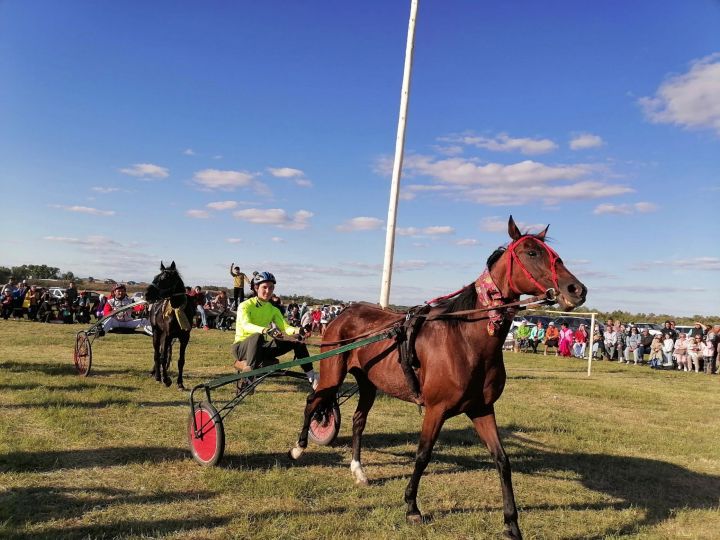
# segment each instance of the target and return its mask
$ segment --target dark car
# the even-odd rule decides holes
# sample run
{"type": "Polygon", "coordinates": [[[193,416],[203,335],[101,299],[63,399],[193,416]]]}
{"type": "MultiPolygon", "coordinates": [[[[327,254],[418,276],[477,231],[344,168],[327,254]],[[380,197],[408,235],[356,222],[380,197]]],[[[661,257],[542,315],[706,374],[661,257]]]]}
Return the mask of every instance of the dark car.
{"type": "Polygon", "coordinates": [[[562,316],[554,319],[555,325],[559,327],[563,323],[567,324],[568,328],[575,330],[579,328],[580,324],[584,324],[589,331],[591,324],[591,320],[590,318],[575,316],[562,316]]]}

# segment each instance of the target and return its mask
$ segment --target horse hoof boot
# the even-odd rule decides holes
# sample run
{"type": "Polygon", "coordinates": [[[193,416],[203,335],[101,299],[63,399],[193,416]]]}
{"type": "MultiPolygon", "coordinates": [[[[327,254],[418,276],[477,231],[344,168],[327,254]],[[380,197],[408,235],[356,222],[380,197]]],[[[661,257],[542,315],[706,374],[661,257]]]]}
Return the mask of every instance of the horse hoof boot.
{"type": "Polygon", "coordinates": [[[293,461],[295,461],[299,460],[303,453],[303,449],[298,446],[296,446],[289,450],[288,454],[289,458],[293,461]]]}
{"type": "Polygon", "coordinates": [[[178,390],[183,391],[187,390],[186,389],[182,383],[178,383],[177,386],[178,390]]]}
{"type": "Polygon", "coordinates": [[[413,525],[419,525],[423,523],[423,519],[422,514],[413,512],[414,513],[410,513],[406,514],[406,520],[408,524],[413,525]]]}
{"type": "Polygon", "coordinates": [[[163,380],[164,383],[166,387],[170,387],[172,384],[172,379],[169,377],[165,377],[163,380]]]}

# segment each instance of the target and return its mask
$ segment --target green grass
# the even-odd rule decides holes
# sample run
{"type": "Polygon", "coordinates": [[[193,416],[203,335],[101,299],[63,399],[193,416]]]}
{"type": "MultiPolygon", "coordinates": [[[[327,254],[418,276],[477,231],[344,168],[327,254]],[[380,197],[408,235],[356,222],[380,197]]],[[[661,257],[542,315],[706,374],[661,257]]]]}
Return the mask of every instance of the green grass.
{"type": "MultiPolygon", "coordinates": [[[[186,444],[187,394],[157,384],[147,376],[151,365],[151,340],[142,334],[106,336],[94,342],[93,370],[87,379],[75,375],[72,357],[74,335],[81,327],[0,320],[0,538],[329,538],[430,539],[497,538],[502,529],[501,496],[496,469],[465,418],[447,421],[420,487],[419,503],[430,522],[416,528],[405,524],[402,496],[412,467],[421,418],[415,407],[380,395],[371,413],[364,441],[363,463],[372,484],[364,488],[354,486],[349,470],[351,417],[356,399],[344,404],[340,437],[335,447],[311,447],[297,466],[284,457],[297,438],[307,389],[300,381],[279,379],[266,382],[225,420],[226,454],[220,468],[202,468],[191,459],[186,444]]],[[[511,462],[521,527],[526,538],[717,538],[720,530],[720,378],[599,362],[587,378],[585,363],[575,360],[505,353],[509,382],[495,410],[511,462]]],[[[186,368],[186,387],[229,373],[231,333],[193,332],[186,368]]],[[[217,391],[217,400],[230,398],[230,388],[217,391]]]]}

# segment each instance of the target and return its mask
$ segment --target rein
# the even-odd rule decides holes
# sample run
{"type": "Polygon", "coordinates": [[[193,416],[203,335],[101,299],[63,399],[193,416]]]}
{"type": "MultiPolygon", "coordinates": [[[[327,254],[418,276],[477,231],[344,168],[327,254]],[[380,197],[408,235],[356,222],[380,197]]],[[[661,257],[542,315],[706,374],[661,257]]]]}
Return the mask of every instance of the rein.
{"type": "MultiPolygon", "coordinates": [[[[521,243],[528,239],[533,238],[537,240],[535,236],[524,236],[514,241],[508,246],[507,250],[510,256],[510,261],[507,267],[507,281],[510,288],[516,294],[522,294],[520,290],[516,288],[512,280],[512,269],[513,263],[517,264],[528,279],[540,290],[544,290],[544,288],[532,275],[527,269],[520,259],[515,250],[521,243]]],[[[557,271],[556,267],[559,255],[543,241],[540,241],[540,245],[546,250],[550,259],[551,276],[552,282],[556,291],[559,289],[557,271]]]]}

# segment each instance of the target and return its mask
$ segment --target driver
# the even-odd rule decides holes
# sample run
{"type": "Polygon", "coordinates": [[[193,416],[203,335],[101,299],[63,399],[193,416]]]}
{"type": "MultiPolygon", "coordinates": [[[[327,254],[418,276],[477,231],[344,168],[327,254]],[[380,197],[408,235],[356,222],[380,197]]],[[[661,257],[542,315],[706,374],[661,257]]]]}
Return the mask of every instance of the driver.
{"type": "MultiPolygon", "coordinates": [[[[306,333],[301,329],[288,325],[279,309],[270,302],[277,282],[274,276],[271,272],[260,272],[253,276],[251,285],[258,295],[243,302],[238,306],[236,324],[236,334],[233,349],[236,370],[246,372],[272,362],[282,355],[292,350],[296,359],[309,357],[308,349],[302,341],[283,340],[283,333],[289,335],[297,335],[302,339],[306,333]]],[[[311,364],[304,364],[302,367],[310,383],[316,389],[319,379],[311,364]]]]}
{"type": "MultiPolygon", "coordinates": [[[[138,318],[136,319],[132,317],[132,310],[126,310],[108,317],[102,326],[102,331],[107,332],[117,328],[133,328],[141,327],[146,334],[152,335],[152,329],[146,318],[138,318]]],[[[107,304],[109,305],[111,312],[134,303],[127,295],[126,286],[123,284],[116,284],[111,293],[112,297],[108,299],[107,304]]]]}

